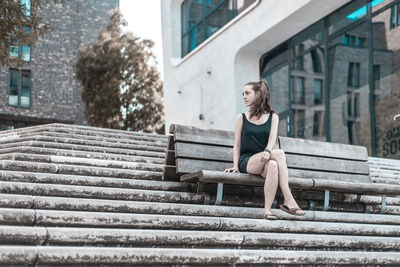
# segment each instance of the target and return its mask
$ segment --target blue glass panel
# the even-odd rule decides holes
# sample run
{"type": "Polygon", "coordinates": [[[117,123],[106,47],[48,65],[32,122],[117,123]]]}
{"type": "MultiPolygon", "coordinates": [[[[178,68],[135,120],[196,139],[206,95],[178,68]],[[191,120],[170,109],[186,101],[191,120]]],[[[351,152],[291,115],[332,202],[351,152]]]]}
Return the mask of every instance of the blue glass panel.
{"type": "Polygon", "coordinates": [[[17,71],[10,70],[9,75],[9,97],[8,101],[9,105],[16,106],[18,106],[18,91],[19,83],[18,85],[19,77],[19,72],[17,71]]]}
{"type": "Polygon", "coordinates": [[[17,46],[10,46],[9,49],[9,56],[12,58],[18,58],[19,56],[19,47],[17,46]]]}
{"type": "Polygon", "coordinates": [[[23,5],[23,11],[26,16],[30,16],[31,14],[31,0],[21,0],[21,4],[23,5]]]}
{"type": "Polygon", "coordinates": [[[21,106],[24,107],[29,107],[30,105],[30,73],[28,72],[22,72],[21,77],[21,106]]]}
{"type": "Polygon", "coordinates": [[[25,45],[24,44],[21,48],[22,55],[22,59],[26,62],[30,62],[30,47],[25,45]]]}

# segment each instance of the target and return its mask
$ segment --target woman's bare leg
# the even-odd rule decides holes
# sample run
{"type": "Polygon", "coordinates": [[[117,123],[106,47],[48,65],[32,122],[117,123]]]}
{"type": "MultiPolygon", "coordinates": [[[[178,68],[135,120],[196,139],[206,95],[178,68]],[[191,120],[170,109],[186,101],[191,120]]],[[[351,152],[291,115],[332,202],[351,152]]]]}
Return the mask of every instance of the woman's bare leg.
{"type": "Polygon", "coordinates": [[[277,192],[278,182],[278,163],[274,160],[269,160],[265,165],[265,167],[262,173],[261,172],[261,176],[265,177],[264,190],[265,205],[265,209],[264,214],[271,214],[271,207],[275,198],[276,192],[277,192]]]}
{"type": "MultiPolygon", "coordinates": [[[[275,160],[278,164],[279,176],[279,185],[283,194],[284,198],[284,204],[290,208],[299,208],[299,207],[294,199],[290,189],[289,187],[288,178],[289,174],[286,162],[286,157],[284,151],[280,149],[275,149],[277,150],[273,150],[272,149],[270,158],[271,160],[275,160]]],[[[297,214],[301,214],[304,212],[300,211],[297,211],[297,214]]]]}
{"type": "Polygon", "coordinates": [[[247,173],[260,175],[265,178],[266,178],[264,186],[265,204],[265,209],[264,214],[271,214],[271,207],[275,197],[278,185],[278,163],[274,160],[270,160],[266,162],[261,162],[261,153],[257,153],[250,158],[248,162],[247,169],[246,168],[247,173]]]}

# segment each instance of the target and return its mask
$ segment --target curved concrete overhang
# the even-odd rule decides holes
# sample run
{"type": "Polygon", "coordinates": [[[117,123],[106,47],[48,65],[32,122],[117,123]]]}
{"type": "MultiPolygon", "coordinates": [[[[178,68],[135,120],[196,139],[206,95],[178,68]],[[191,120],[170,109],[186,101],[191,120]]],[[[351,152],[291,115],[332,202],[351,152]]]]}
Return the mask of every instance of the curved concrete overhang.
{"type": "MultiPolygon", "coordinates": [[[[243,24],[236,26],[253,29],[250,33],[254,33],[243,38],[244,43],[239,46],[234,58],[234,66],[235,88],[236,92],[240,92],[244,84],[250,81],[256,81],[260,79],[259,72],[259,61],[261,56],[321,19],[327,15],[351,1],[347,0],[323,1],[319,0],[298,0],[294,1],[290,0],[272,0],[267,1],[263,1],[253,13],[253,16],[249,16],[247,20],[242,20],[243,24]],[[253,27],[258,23],[262,23],[263,26],[253,27]],[[271,10],[270,15],[265,14],[267,10],[271,10]]],[[[237,114],[246,109],[240,98],[240,94],[234,94],[237,96],[236,101],[237,114]]]]}

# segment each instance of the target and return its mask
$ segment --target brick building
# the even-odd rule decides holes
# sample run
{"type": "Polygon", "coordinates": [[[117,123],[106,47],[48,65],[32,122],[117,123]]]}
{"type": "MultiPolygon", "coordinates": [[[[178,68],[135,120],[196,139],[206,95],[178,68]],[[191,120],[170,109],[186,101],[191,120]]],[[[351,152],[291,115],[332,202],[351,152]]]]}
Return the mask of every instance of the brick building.
{"type": "MultiPolygon", "coordinates": [[[[39,13],[43,20],[50,23],[53,30],[39,40],[35,46],[31,47],[22,46],[10,48],[10,56],[21,56],[27,63],[24,67],[17,69],[0,66],[0,130],[16,128],[33,125],[55,122],[78,124],[87,124],[83,113],[84,105],[81,99],[82,86],[74,77],[73,64],[76,59],[79,47],[90,45],[97,39],[99,31],[103,29],[108,21],[109,13],[112,9],[119,6],[119,0],[67,0],[64,6],[52,3],[44,7],[39,13]]],[[[23,0],[21,1],[29,6],[30,1],[23,0]]]]}

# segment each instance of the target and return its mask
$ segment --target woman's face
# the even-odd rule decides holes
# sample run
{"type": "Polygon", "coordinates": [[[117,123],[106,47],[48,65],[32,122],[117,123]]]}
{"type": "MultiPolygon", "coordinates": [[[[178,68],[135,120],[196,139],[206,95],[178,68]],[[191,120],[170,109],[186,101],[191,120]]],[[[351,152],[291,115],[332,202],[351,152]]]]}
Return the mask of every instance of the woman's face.
{"type": "Polygon", "coordinates": [[[243,87],[242,91],[242,95],[244,103],[246,107],[250,107],[255,101],[256,99],[256,95],[251,85],[247,85],[243,87]]]}

